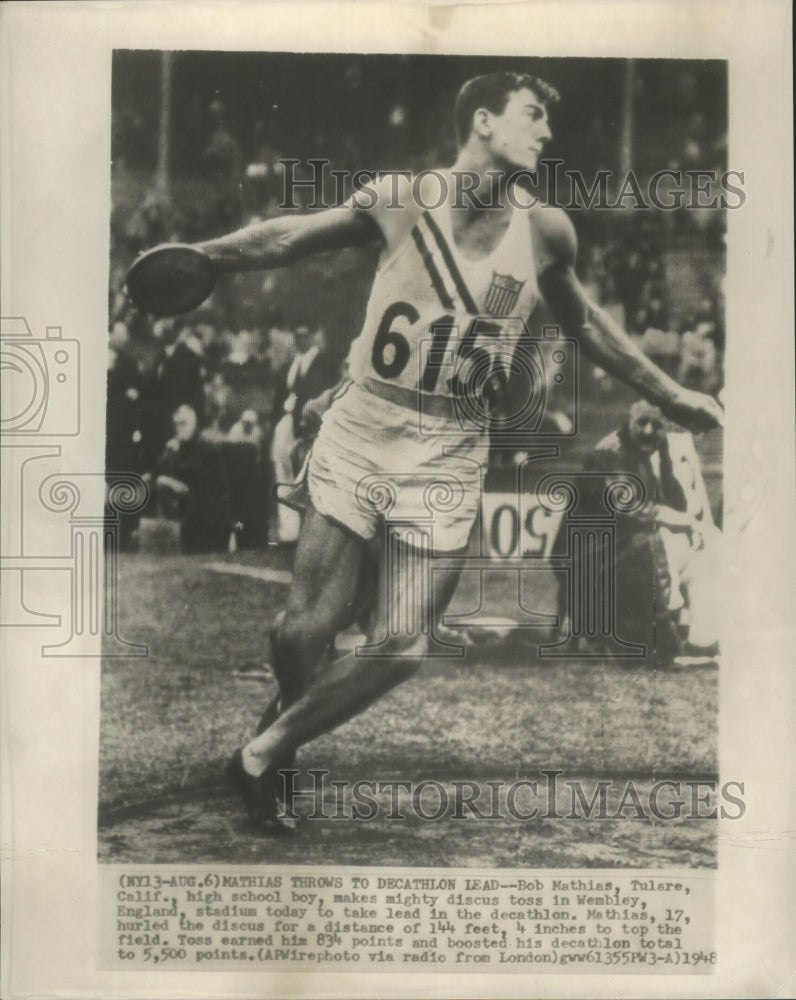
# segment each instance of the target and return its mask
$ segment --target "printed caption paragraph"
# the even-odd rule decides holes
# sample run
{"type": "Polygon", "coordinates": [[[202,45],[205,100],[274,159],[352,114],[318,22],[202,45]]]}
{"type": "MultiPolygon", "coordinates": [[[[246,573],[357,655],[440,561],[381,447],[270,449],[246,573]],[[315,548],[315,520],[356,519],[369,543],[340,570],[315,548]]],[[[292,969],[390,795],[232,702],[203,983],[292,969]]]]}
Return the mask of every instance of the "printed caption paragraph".
{"type": "Polygon", "coordinates": [[[715,967],[712,903],[715,875],[598,872],[585,875],[556,875],[514,872],[477,877],[471,875],[431,876],[413,871],[388,875],[384,870],[335,873],[273,869],[113,867],[101,867],[100,940],[101,967],[119,969],[192,969],[253,971],[260,966],[315,964],[346,971],[354,964],[374,971],[411,970],[514,972],[531,968],[540,972],[634,972],[711,973],[715,967]]]}

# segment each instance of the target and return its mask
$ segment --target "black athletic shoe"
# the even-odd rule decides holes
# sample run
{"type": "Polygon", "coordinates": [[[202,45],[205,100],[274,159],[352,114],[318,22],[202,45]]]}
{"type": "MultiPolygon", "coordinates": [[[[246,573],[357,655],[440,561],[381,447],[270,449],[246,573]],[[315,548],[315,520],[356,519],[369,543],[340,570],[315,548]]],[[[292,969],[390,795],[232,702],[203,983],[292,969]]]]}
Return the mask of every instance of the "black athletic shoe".
{"type": "Polygon", "coordinates": [[[242,799],[250,822],[261,832],[267,834],[287,834],[295,832],[295,822],[280,815],[276,769],[270,767],[261,775],[256,777],[249,774],[243,767],[242,750],[237,748],[226,767],[226,779],[242,799]]]}

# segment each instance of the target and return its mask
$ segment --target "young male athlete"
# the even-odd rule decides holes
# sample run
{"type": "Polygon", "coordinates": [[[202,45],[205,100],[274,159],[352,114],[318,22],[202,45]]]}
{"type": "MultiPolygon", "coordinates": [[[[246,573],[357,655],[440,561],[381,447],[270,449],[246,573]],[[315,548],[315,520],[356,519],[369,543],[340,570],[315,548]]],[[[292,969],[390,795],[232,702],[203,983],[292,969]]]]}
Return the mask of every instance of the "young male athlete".
{"type": "Polygon", "coordinates": [[[280,714],[273,710],[265,729],[233,756],[226,773],[242,797],[251,819],[265,831],[274,829],[279,811],[277,775],[298,747],[355,715],[418,670],[427,647],[430,624],[455,590],[459,569],[426,570],[426,556],[464,551],[479,508],[488,423],[478,416],[488,408],[482,397],[505,380],[501,365],[521,340],[522,326],[542,294],[563,328],[595,362],[636,389],[671,418],[693,431],[705,430],[721,423],[722,409],[713,399],[680,386],[646,359],[610,318],[589,302],[574,273],[576,237],[563,211],[542,205],[521,209],[513,175],[533,170],[551,134],[547,108],[559,97],[547,83],[525,74],[499,72],[471,79],[459,92],[454,113],[460,152],[452,169],[411,178],[389,175],[366,187],[341,207],[305,216],[277,218],[199,245],[219,272],[281,267],[314,252],[379,241],[380,257],[361,334],[352,345],[348,360],[351,382],[326,413],[308,464],[309,503],[295,556],[294,579],[284,614],[274,630],[272,662],[280,687],[280,714]],[[381,588],[368,646],[318,668],[334,632],[348,622],[365,550],[375,537],[382,542],[381,588]]]}

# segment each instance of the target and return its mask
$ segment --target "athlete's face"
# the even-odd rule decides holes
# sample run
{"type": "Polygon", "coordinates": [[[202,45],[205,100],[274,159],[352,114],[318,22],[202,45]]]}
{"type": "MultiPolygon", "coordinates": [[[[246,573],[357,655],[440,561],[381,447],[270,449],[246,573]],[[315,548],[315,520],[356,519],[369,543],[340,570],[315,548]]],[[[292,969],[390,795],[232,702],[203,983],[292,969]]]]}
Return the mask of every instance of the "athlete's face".
{"type": "Polygon", "coordinates": [[[510,94],[504,111],[501,115],[491,114],[488,121],[491,126],[490,148],[495,158],[500,164],[515,168],[535,170],[545,144],[552,136],[546,109],[534,92],[526,88],[510,94]]]}

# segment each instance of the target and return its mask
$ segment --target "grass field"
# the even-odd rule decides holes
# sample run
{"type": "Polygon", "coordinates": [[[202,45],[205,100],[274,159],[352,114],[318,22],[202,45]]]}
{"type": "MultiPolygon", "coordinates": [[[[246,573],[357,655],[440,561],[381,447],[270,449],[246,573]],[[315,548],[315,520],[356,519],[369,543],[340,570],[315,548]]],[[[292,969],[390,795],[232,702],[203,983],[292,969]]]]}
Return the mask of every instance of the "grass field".
{"type": "MultiPolygon", "coordinates": [[[[389,794],[377,795],[379,814],[370,823],[351,820],[350,792],[324,787],[324,819],[303,819],[294,837],[262,839],[252,833],[236,799],[224,787],[223,768],[232,750],[247,739],[275,686],[270,674],[257,669],[270,658],[268,631],[284,600],[290,557],[279,550],[211,558],[124,556],[120,565],[120,632],[125,639],[149,644],[147,659],[108,659],[103,664],[99,831],[100,860],[146,863],[267,863],[509,867],[715,866],[715,823],[705,819],[638,819],[631,808],[619,819],[502,818],[425,821],[409,808],[404,820],[389,819],[389,794]],[[266,580],[237,571],[279,570],[278,580],[266,580]],[[225,572],[209,569],[209,564],[227,563],[225,572]],[[236,676],[254,666],[254,678],[236,676]]],[[[461,660],[430,660],[417,675],[360,717],[301,749],[298,768],[327,768],[328,781],[433,779],[452,794],[452,781],[475,780],[489,803],[486,781],[540,780],[541,769],[561,770],[565,779],[578,779],[589,796],[600,778],[616,779],[608,791],[609,803],[618,803],[622,779],[632,779],[643,801],[655,779],[709,778],[717,773],[716,729],[718,672],[714,669],[669,672],[591,661],[539,661],[536,655],[534,641],[486,644],[461,660]]],[[[527,588],[533,609],[550,610],[548,574],[528,573],[527,588]]],[[[464,579],[451,610],[472,607],[472,582],[464,579]]],[[[568,815],[570,799],[561,786],[558,812],[568,815]]],[[[297,799],[297,812],[308,817],[315,803],[297,799]]],[[[513,585],[489,575],[499,605],[501,588],[513,585]]],[[[419,812],[434,813],[435,801],[419,812]]]]}

